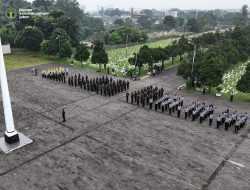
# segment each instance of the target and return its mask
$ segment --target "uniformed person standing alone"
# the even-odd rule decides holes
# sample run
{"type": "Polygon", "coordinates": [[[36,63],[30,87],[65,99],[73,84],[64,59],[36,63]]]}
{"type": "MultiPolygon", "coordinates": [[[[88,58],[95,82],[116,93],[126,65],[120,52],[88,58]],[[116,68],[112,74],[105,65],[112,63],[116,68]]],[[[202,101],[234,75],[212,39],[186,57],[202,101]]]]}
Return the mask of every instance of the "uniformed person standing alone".
{"type": "Polygon", "coordinates": [[[66,122],[66,117],[65,114],[66,116],[65,110],[63,107],[62,112],[62,116],[63,122],[66,122]]]}
{"type": "Polygon", "coordinates": [[[234,98],[234,93],[232,91],[230,97],[230,102],[233,102],[234,98]]]}

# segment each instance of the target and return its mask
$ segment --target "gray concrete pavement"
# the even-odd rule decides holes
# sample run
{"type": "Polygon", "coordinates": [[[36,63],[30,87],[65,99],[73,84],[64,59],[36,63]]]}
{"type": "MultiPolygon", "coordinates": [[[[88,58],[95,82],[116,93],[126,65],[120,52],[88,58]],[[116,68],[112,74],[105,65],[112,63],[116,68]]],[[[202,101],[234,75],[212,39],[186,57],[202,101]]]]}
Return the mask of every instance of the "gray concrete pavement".
{"type": "MultiPolygon", "coordinates": [[[[219,190],[238,189],[247,190],[250,186],[250,172],[249,131],[247,127],[237,135],[230,131],[218,130],[205,124],[200,125],[196,122],[187,121],[131,105],[125,102],[125,94],[121,94],[112,98],[104,97],[65,85],[35,77],[31,75],[30,69],[22,69],[8,73],[9,82],[13,103],[14,116],[17,129],[33,139],[34,143],[8,155],[0,154],[0,190],[25,190],[29,189],[40,190],[112,190],[140,190],[167,190],[193,190],[200,189],[219,190]],[[63,107],[66,109],[67,123],[61,123],[61,111],[63,107]]],[[[162,75],[131,83],[131,90],[153,84],[167,88],[170,92],[175,93],[178,86],[184,81],[175,75],[175,69],[171,69],[162,75]]],[[[187,96],[185,101],[191,101],[195,99],[205,100],[218,105],[218,109],[222,110],[228,107],[242,111],[250,111],[250,104],[242,104],[230,103],[224,100],[213,97],[196,94],[189,94],[185,92],[177,92],[187,96]]],[[[3,126],[3,111],[1,107],[0,121],[3,126]]],[[[39,67],[39,70],[50,66],[44,65],[39,67]]],[[[92,76],[96,76],[96,73],[88,73],[92,76]]]]}

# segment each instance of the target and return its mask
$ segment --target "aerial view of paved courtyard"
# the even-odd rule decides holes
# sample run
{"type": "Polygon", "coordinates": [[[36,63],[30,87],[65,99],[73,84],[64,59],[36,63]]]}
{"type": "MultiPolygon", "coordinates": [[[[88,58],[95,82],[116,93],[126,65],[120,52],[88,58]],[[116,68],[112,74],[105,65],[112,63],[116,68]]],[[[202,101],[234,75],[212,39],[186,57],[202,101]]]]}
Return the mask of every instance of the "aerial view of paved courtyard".
{"type": "MultiPolygon", "coordinates": [[[[21,69],[7,72],[16,129],[34,140],[33,143],[9,154],[0,153],[0,190],[103,190],[199,190],[250,190],[250,131],[248,126],[244,127],[237,135],[232,127],[226,132],[223,127],[218,129],[214,126],[209,126],[207,121],[201,124],[197,121],[187,121],[174,115],[158,112],[127,103],[125,91],[113,97],[104,97],[92,92],[70,87],[64,84],[41,78],[41,70],[50,68],[54,65],[37,66],[39,76],[33,76],[30,68],[21,69]],[[61,112],[64,107],[66,114],[66,122],[62,123],[61,112]]],[[[137,81],[130,81],[130,87],[129,92],[151,85],[162,87],[173,94],[177,93],[185,97],[184,105],[195,100],[203,101],[216,105],[216,113],[220,112],[226,109],[235,110],[242,112],[250,112],[250,103],[232,103],[225,99],[184,91],[178,91],[177,88],[185,82],[175,74],[177,69],[173,68],[155,77],[150,77],[137,81]]],[[[86,72],[69,69],[74,74],[80,72],[95,77],[99,74],[90,71],[86,72]]],[[[1,133],[4,134],[4,121],[3,110],[1,105],[1,133]]]]}

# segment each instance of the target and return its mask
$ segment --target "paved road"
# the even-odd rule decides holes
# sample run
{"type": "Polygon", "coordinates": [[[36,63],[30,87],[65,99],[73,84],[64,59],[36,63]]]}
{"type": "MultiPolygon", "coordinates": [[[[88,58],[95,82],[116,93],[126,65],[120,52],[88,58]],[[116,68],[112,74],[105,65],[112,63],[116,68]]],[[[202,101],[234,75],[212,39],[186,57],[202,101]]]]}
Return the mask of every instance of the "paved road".
{"type": "MultiPolygon", "coordinates": [[[[135,189],[170,190],[194,190],[198,189],[221,190],[235,189],[246,190],[250,188],[250,154],[249,149],[250,141],[248,127],[236,135],[231,131],[226,132],[222,129],[218,130],[205,124],[200,125],[196,122],[187,121],[138,107],[125,103],[125,94],[121,94],[112,98],[107,98],[91,93],[32,76],[29,69],[22,69],[7,73],[11,91],[16,128],[33,139],[34,143],[8,155],[0,154],[0,190],[25,190],[29,189],[40,190],[83,190],[131,190],[135,189]],[[62,107],[66,107],[67,122],[63,124],[60,117],[62,107]]],[[[172,69],[157,77],[131,83],[131,90],[152,84],[157,84],[174,93],[179,85],[183,83],[182,79],[175,75],[176,70],[172,69]]],[[[229,107],[243,111],[249,110],[250,104],[233,104],[213,97],[177,92],[187,95],[186,102],[195,99],[207,100],[209,102],[215,102],[221,110],[229,107]]],[[[3,111],[1,107],[0,120],[3,126],[3,111]]],[[[49,65],[39,66],[39,70],[51,66],[49,65]]],[[[88,73],[93,77],[96,73],[88,73]]]]}

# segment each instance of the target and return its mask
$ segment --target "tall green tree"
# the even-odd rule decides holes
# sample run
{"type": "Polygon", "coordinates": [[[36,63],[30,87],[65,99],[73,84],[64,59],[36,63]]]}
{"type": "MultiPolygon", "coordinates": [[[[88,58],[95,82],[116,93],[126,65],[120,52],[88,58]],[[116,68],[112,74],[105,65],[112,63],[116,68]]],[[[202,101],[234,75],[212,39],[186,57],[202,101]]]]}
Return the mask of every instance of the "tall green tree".
{"type": "Polygon", "coordinates": [[[36,27],[26,26],[25,29],[20,32],[18,40],[21,47],[29,50],[36,51],[40,50],[40,45],[43,40],[43,34],[41,30],[36,27]]]}
{"type": "Polygon", "coordinates": [[[197,19],[193,18],[192,18],[188,20],[186,26],[188,30],[188,31],[196,33],[199,33],[201,31],[201,27],[197,19]]]}
{"type": "Polygon", "coordinates": [[[12,47],[15,46],[16,31],[13,27],[9,26],[4,27],[0,28],[0,36],[3,44],[10,44],[12,47]]]}
{"type": "Polygon", "coordinates": [[[77,20],[74,19],[70,17],[64,16],[59,17],[56,21],[56,24],[57,28],[61,28],[65,30],[68,35],[70,36],[71,42],[72,44],[76,46],[78,44],[79,44],[80,39],[79,32],[79,27],[77,23],[77,20]]]}
{"type": "MultiPolygon", "coordinates": [[[[80,7],[80,5],[78,1],[76,0],[56,0],[54,5],[54,9],[62,11],[64,14],[64,16],[68,17],[73,21],[74,21],[79,28],[77,31],[78,33],[79,31],[79,38],[81,39],[85,39],[90,36],[94,33],[102,31],[104,31],[104,25],[102,19],[90,16],[83,11],[80,7]]],[[[66,30],[68,29],[63,28],[66,30]]],[[[73,40],[75,39],[73,38],[72,38],[73,40]]]]}
{"type": "Polygon", "coordinates": [[[53,6],[54,2],[54,0],[34,0],[32,3],[33,6],[40,9],[40,10],[49,11],[49,9],[53,6]]]}
{"type": "Polygon", "coordinates": [[[103,43],[99,41],[95,41],[94,43],[94,47],[91,59],[91,62],[94,64],[99,64],[99,69],[101,72],[101,66],[102,64],[104,65],[104,69],[106,72],[106,65],[108,62],[108,55],[105,50],[104,47],[103,43]]]}
{"type": "Polygon", "coordinates": [[[48,42],[48,48],[47,50],[48,54],[53,55],[59,55],[60,57],[59,53],[62,46],[62,45],[67,46],[68,46],[68,40],[70,43],[70,38],[66,32],[66,31],[60,28],[56,28],[51,35],[48,42]]]}
{"type": "Polygon", "coordinates": [[[55,5],[55,9],[57,9],[63,11],[63,12],[66,17],[70,17],[72,19],[80,22],[83,17],[85,16],[83,10],[81,10],[79,2],[76,0],[56,0],[55,5]]]}
{"type": "Polygon", "coordinates": [[[138,56],[140,61],[145,64],[148,64],[149,69],[152,73],[153,66],[153,63],[154,61],[152,49],[151,49],[146,45],[145,45],[140,48],[138,56]]]}
{"type": "Polygon", "coordinates": [[[49,37],[50,37],[52,33],[55,28],[55,22],[53,18],[49,17],[35,17],[34,20],[34,26],[35,26],[41,30],[43,32],[44,36],[45,39],[49,39],[49,37]]]}
{"type": "Polygon", "coordinates": [[[250,64],[249,64],[246,69],[246,72],[241,78],[238,82],[237,87],[236,86],[237,90],[238,90],[245,93],[250,93],[250,64]]]}
{"type": "Polygon", "coordinates": [[[198,66],[197,73],[195,73],[196,76],[202,84],[208,86],[210,90],[212,88],[210,87],[215,87],[221,84],[224,71],[226,62],[223,56],[217,54],[217,52],[213,50],[209,51],[199,60],[200,62],[200,64],[198,66]]]}
{"type": "Polygon", "coordinates": [[[90,54],[87,47],[83,44],[79,44],[77,48],[76,49],[75,59],[81,62],[82,63],[84,62],[82,61],[87,61],[89,59],[90,55],[90,54]]]}
{"type": "Polygon", "coordinates": [[[132,58],[131,56],[128,60],[128,62],[132,65],[133,65],[138,68],[139,74],[138,72],[139,77],[141,74],[141,70],[143,66],[144,63],[142,59],[140,54],[138,53],[134,53],[132,58]]]}
{"type": "Polygon", "coordinates": [[[182,61],[183,55],[185,52],[189,52],[192,48],[191,44],[189,43],[188,39],[183,36],[179,39],[179,40],[176,46],[177,51],[178,55],[179,53],[180,61],[182,61]]]}
{"type": "Polygon", "coordinates": [[[174,64],[174,58],[176,58],[177,57],[179,53],[178,52],[178,46],[177,41],[174,41],[172,45],[171,46],[167,46],[165,49],[166,53],[167,51],[170,58],[171,56],[172,64],[174,64]]]}
{"type": "Polygon", "coordinates": [[[166,16],[164,19],[163,23],[167,31],[168,30],[169,31],[175,28],[177,23],[175,18],[172,16],[166,16]]]}
{"type": "Polygon", "coordinates": [[[242,21],[243,25],[247,25],[248,23],[248,5],[243,5],[242,10],[242,21]]]}
{"type": "Polygon", "coordinates": [[[169,53],[166,48],[164,48],[158,47],[160,48],[156,48],[152,49],[153,56],[154,62],[161,62],[162,66],[161,64],[162,70],[164,70],[164,63],[168,58],[169,60],[169,53]]]}
{"type": "Polygon", "coordinates": [[[153,17],[146,16],[142,16],[140,17],[139,17],[137,21],[143,29],[151,29],[152,26],[154,22],[155,21],[151,18],[153,17]]]}
{"type": "Polygon", "coordinates": [[[70,58],[72,55],[72,48],[71,44],[69,40],[67,41],[66,42],[65,40],[61,42],[59,49],[58,56],[61,58],[70,58]]]}
{"type": "Polygon", "coordinates": [[[133,27],[122,26],[122,27],[117,28],[114,30],[113,30],[106,34],[106,38],[105,36],[106,42],[108,44],[124,44],[128,42],[128,43],[145,42],[147,39],[147,34],[143,31],[137,28],[133,27]]]}

